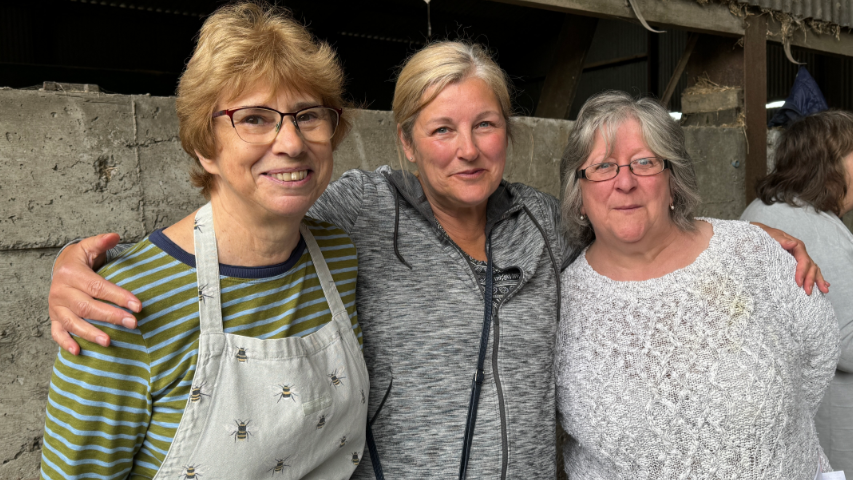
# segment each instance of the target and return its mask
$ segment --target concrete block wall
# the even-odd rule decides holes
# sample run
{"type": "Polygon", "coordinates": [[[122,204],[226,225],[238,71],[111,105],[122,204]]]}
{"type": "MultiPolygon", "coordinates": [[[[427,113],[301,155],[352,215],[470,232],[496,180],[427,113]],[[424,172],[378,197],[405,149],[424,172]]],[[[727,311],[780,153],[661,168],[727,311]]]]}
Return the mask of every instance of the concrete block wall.
{"type": "MultiPolygon", "coordinates": [[[[0,480],[37,478],[46,398],[56,349],[51,339],[46,305],[51,264],[60,246],[77,237],[111,231],[121,234],[125,241],[139,241],[147,232],[172,224],[202,204],[203,199],[188,181],[189,157],[181,150],[173,98],[0,89],[0,192],[0,480]]],[[[700,214],[735,219],[743,208],[743,167],[733,167],[732,162],[745,156],[744,136],[738,128],[686,128],[688,148],[696,158],[702,194],[706,200],[700,214]]],[[[504,176],[510,181],[526,183],[555,196],[559,195],[559,160],[571,127],[571,122],[533,118],[518,118],[504,176]]],[[[374,169],[383,164],[399,165],[391,112],[354,111],[354,128],[335,154],[334,178],[350,168],[374,169]]]]}

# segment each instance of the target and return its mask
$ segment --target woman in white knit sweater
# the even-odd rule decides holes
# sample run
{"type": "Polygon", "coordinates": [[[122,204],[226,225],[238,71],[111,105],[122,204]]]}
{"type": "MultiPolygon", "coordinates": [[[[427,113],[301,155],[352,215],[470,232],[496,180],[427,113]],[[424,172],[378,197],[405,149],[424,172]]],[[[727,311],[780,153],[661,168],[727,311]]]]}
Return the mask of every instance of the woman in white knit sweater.
{"type": "Polygon", "coordinates": [[[571,479],[814,479],[817,472],[831,471],[815,432],[814,415],[834,370],[838,354],[838,331],[831,305],[820,292],[808,297],[794,282],[794,260],[761,230],[744,222],[692,218],[699,201],[696,178],[684,145],[683,131],[660,105],[651,99],[635,100],[622,92],[606,92],[590,99],[580,112],[563,159],[565,186],[562,216],[567,233],[582,253],[562,274],[562,318],[557,341],[557,395],[562,424],[571,437],[565,452],[565,469],[571,479]]]}

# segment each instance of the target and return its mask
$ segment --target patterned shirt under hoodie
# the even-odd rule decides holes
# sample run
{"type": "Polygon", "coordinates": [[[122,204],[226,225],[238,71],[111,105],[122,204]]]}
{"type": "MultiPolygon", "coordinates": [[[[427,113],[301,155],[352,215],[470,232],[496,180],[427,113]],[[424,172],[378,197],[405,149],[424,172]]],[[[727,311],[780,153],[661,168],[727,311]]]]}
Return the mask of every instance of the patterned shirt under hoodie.
{"type": "MultiPolygon", "coordinates": [[[[518,284],[521,278],[521,274],[518,268],[513,268],[503,269],[493,264],[493,317],[498,310],[497,308],[507,296],[518,284]]],[[[439,222],[435,222],[438,228],[444,235],[446,240],[457,247],[471,267],[475,274],[482,288],[485,289],[486,284],[487,262],[475,259],[456,245],[439,222]]]]}

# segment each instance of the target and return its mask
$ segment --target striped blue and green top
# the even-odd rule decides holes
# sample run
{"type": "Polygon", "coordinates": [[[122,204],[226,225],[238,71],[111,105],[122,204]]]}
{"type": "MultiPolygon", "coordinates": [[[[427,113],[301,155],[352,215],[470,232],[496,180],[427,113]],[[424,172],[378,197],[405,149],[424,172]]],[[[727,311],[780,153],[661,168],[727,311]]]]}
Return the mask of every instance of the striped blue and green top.
{"type": "MultiPolygon", "coordinates": [[[[135,294],[143,304],[136,329],[132,330],[92,321],[112,338],[112,345],[106,348],[80,339],[81,353],[76,357],[61,350],[56,360],[48,398],[41,476],[50,479],[110,479],[132,477],[153,478],[169,450],[189,395],[196,364],[199,333],[198,291],[194,256],[179,248],[160,231],[156,231],[101,270],[100,275],[135,294]]],[[[307,335],[331,321],[330,310],[304,242],[300,241],[290,258],[282,264],[263,267],[240,267],[220,265],[223,326],[225,332],[243,336],[268,339],[307,335]]],[[[361,331],[357,317],[355,300],[357,269],[356,249],[344,231],[330,224],[306,218],[305,222],[317,240],[350,316],[355,334],[361,343],[361,331]]]]}

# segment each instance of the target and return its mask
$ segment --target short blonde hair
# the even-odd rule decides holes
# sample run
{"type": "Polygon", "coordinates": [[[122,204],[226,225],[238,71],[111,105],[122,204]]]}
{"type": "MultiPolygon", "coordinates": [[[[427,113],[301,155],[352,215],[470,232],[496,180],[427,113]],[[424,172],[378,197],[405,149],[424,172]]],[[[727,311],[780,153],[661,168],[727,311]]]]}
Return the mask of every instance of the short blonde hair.
{"type": "Polygon", "coordinates": [[[409,57],[400,71],[396,84],[392,108],[395,121],[400,127],[406,141],[411,141],[412,128],[420,111],[438,96],[445,87],[451,84],[460,82],[472,77],[481,79],[491,88],[499,102],[502,115],[506,121],[508,138],[511,138],[510,119],[512,113],[510,87],[510,83],[506,74],[497,64],[486,49],[478,44],[456,41],[441,41],[430,44],[409,57]],[[425,95],[431,90],[430,95],[425,95]]]}
{"type": "MultiPolygon", "coordinates": [[[[328,44],[315,40],[305,27],[294,20],[288,10],[259,1],[247,1],[221,7],[208,17],[200,31],[196,48],[179,82],[176,105],[181,143],[185,151],[196,160],[191,176],[192,183],[202,189],[202,194],[209,199],[214,177],[202,169],[196,152],[207,158],[214,158],[217,147],[212,115],[218,102],[232,100],[260,82],[268,84],[272,93],[283,87],[299,93],[316,95],[324,105],[339,108],[344,107],[343,94],[344,75],[336,54],[328,44]]],[[[336,148],[349,130],[350,123],[345,112],[341,119],[331,147],[336,148]]]]}
{"type": "Polygon", "coordinates": [[[563,183],[563,198],[561,208],[563,228],[571,244],[577,248],[586,247],[594,241],[595,233],[588,219],[581,219],[582,194],[577,173],[592,153],[596,133],[601,133],[609,146],[616,141],[616,132],[622,123],[630,119],[636,120],[640,125],[644,141],[654,154],[670,162],[670,190],[673,200],[670,218],[681,231],[694,231],[693,215],[700,202],[698,183],[690,156],[686,148],[683,129],[656,100],[647,97],[635,99],[627,93],[619,91],[605,91],[589,98],[582,107],[574,124],[561,163],[563,183]]]}

